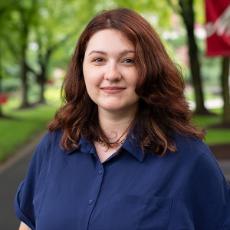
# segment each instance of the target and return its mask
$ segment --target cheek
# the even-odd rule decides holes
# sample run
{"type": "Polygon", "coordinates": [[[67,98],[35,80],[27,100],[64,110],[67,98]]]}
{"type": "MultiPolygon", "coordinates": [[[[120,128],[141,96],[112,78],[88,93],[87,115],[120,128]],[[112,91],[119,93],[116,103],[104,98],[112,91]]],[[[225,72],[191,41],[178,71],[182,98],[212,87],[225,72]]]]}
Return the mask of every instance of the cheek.
{"type": "Polygon", "coordinates": [[[130,87],[132,87],[133,89],[137,89],[136,88],[138,84],[138,80],[139,80],[137,76],[135,75],[134,74],[132,78],[130,78],[129,83],[130,87]]]}
{"type": "Polygon", "coordinates": [[[86,88],[90,90],[96,90],[100,84],[100,81],[92,76],[86,76],[85,78],[84,76],[86,88]]]}
{"type": "Polygon", "coordinates": [[[136,69],[137,68],[131,68],[133,69],[128,69],[122,73],[124,74],[122,75],[126,76],[125,79],[126,77],[126,81],[130,87],[136,87],[136,84],[137,86],[139,79],[140,81],[139,76],[139,75],[136,69]]]}
{"type": "Polygon", "coordinates": [[[88,69],[86,71],[86,69],[84,70],[83,68],[83,72],[85,84],[87,89],[92,87],[94,84],[94,79],[95,81],[94,77],[93,72],[88,69]]]}
{"type": "Polygon", "coordinates": [[[93,68],[86,68],[84,69],[83,67],[83,73],[85,81],[85,83],[89,86],[87,87],[92,87],[96,86],[100,84],[101,79],[100,75],[101,76],[100,72],[96,70],[93,68]]]}

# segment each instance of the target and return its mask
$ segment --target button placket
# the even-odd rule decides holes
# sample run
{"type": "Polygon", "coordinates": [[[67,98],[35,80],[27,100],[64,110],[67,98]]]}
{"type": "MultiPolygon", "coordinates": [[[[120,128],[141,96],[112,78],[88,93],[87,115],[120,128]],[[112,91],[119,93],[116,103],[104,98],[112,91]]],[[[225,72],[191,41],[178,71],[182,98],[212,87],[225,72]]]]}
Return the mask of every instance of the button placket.
{"type": "Polygon", "coordinates": [[[98,173],[101,177],[102,176],[104,171],[101,167],[98,171],[98,173]]]}
{"type": "Polygon", "coordinates": [[[97,200],[100,194],[100,191],[103,179],[104,171],[103,166],[100,161],[97,161],[96,166],[96,174],[94,185],[93,183],[92,187],[88,202],[88,220],[87,229],[88,229],[91,217],[94,209],[96,205],[97,200]]]}

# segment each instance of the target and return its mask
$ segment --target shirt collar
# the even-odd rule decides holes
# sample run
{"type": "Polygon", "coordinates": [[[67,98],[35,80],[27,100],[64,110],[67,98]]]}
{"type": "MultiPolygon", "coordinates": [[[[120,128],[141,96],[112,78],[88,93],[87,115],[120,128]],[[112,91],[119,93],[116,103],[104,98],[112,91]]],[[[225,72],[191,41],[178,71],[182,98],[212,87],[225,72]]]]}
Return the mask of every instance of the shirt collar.
{"type": "MultiPolygon", "coordinates": [[[[137,138],[133,131],[127,137],[124,143],[121,148],[131,155],[137,160],[141,162],[143,161],[145,156],[145,152],[141,147],[137,138]]],[[[81,151],[83,153],[97,154],[94,146],[90,141],[83,137],[81,137],[79,143],[79,147],[75,149],[68,151],[65,152],[68,154],[74,153],[77,150],[81,151]]]]}
{"type": "Polygon", "coordinates": [[[94,145],[88,140],[86,138],[82,137],[81,136],[79,143],[79,150],[84,153],[86,153],[95,154],[96,152],[94,145]]]}
{"type": "Polygon", "coordinates": [[[135,133],[130,133],[127,137],[122,147],[125,150],[130,154],[136,159],[141,162],[144,160],[145,154],[145,153],[141,147],[141,146],[137,138],[134,134],[135,133]]]}
{"type": "Polygon", "coordinates": [[[81,137],[78,144],[78,145],[79,146],[74,149],[65,151],[67,154],[71,154],[75,152],[75,151],[79,151],[83,153],[87,153],[94,154],[96,153],[95,147],[94,146],[90,141],[83,137],[81,137]]]}

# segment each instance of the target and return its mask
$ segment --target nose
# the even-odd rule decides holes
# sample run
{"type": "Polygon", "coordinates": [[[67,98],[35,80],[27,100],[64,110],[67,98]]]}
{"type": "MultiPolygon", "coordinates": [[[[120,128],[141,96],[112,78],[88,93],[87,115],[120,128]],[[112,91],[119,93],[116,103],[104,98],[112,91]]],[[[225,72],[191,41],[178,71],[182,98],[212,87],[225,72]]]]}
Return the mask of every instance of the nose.
{"type": "Polygon", "coordinates": [[[108,63],[104,77],[106,80],[111,81],[119,81],[121,78],[121,74],[118,67],[116,63],[108,63]]]}

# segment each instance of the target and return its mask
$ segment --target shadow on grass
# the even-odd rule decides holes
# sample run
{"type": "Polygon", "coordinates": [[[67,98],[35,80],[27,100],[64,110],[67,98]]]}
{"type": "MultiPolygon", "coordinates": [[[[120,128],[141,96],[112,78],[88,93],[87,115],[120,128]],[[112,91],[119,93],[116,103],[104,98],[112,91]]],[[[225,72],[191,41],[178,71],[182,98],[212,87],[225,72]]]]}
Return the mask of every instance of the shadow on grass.
{"type": "Polygon", "coordinates": [[[4,114],[5,115],[0,116],[0,120],[13,120],[18,121],[22,120],[22,119],[16,116],[12,115],[8,115],[4,114]]]}
{"type": "Polygon", "coordinates": [[[41,101],[43,102],[36,102],[23,105],[21,105],[15,110],[26,110],[29,109],[27,110],[31,109],[38,108],[36,107],[47,105],[47,102],[45,101],[41,101]]]}
{"type": "Polygon", "coordinates": [[[223,123],[219,123],[215,124],[208,126],[208,128],[217,129],[229,129],[230,131],[230,123],[227,124],[223,123]]]}

